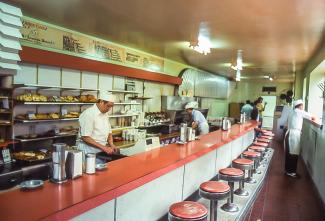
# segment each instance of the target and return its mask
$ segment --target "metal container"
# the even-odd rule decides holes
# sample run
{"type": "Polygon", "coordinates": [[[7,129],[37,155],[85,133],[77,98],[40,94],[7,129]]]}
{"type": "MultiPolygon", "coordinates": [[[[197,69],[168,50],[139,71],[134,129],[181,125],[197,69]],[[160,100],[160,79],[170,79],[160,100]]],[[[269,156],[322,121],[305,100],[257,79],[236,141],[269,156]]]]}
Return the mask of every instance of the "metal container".
{"type": "Polygon", "coordinates": [[[180,136],[180,141],[185,143],[187,140],[187,124],[183,123],[182,125],[181,123],[180,136]]]}
{"type": "Polygon", "coordinates": [[[65,163],[66,161],[66,149],[67,145],[63,143],[56,143],[54,144],[53,145],[54,149],[52,154],[53,168],[52,177],[50,180],[55,183],[62,183],[66,181],[67,180],[66,175],[65,163]]]}

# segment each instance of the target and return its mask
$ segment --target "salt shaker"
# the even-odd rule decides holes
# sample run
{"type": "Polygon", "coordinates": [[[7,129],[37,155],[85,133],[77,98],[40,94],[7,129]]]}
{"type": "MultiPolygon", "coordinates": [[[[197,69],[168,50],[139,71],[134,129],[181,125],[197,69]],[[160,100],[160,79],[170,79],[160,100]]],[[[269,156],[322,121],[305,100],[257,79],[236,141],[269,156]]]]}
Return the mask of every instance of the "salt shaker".
{"type": "Polygon", "coordinates": [[[96,155],[92,153],[88,153],[87,155],[86,153],[86,173],[89,174],[94,174],[95,172],[95,167],[96,155]]]}

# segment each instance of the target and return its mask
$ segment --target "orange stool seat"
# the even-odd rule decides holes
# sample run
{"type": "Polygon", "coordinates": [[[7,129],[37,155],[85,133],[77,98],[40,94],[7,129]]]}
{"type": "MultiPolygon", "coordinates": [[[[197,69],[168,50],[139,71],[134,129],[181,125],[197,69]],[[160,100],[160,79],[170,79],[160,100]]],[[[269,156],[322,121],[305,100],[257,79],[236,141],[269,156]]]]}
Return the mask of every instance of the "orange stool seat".
{"type": "Polygon", "coordinates": [[[244,175],[244,172],[242,170],[234,168],[226,168],[219,170],[219,173],[223,175],[230,176],[240,176],[244,175]]]}
{"type": "Polygon", "coordinates": [[[200,185],[200,189],[207,192],[214,193],[222,193],[230,191],[230,188],[228,184],[226,183],[221,182],[217,181],[207,181],[209,182],[205,182],[200,185]]]}
{"type": "Polygon", "coordinates": [[[207,218],[208,212],[207,208],[203,205],[199,203],[190,201],[182,201],[184,202],[179,202],[171,205],[169,209],[169,220],[182,220],[186,221],[189,220],[204,220],[207,218]]]}
{"type": "Polygon", "coordinates": [[[261,154],[257,152],[251,151],[246,151],[242,153],[244,155],[242,156],[256,158],[261,157],[261,154]]]}
{"type": "Polygon", "coordinates": [[[269,139],[257,138],[256,141],[259,142],[268,143],[271,141],[269,139]]]}
{"type": "Polygon", "coordinates": [[[268,143],[258,142],[254,142],[253,144],[258,146],[267,147],[268,147],[268,143]]]}
{"type": "Polygon", "coordinates": [[[241,158],[239,158],[232,161],[232,162],[237,164],[246,165],[253,165],[254,163],[255,162],[249,159],[241,158]]]}

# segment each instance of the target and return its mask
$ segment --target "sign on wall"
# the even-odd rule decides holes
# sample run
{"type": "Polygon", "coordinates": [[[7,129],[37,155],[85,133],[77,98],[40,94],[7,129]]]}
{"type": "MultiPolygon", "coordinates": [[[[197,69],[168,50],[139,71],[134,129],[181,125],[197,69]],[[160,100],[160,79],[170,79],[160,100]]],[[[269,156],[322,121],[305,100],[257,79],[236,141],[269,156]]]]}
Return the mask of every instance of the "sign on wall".
{"type": "Polygon", "coordinates": [[[67,54],[85,57],[91,59],[109,62],[119,63],[122,65],[136,67],[149,70],[163,72],[164,68],[164,60],[161,58],[143,53],[114,44],[104,40],[74,32],[66,29],[50,25],[30,18],[24,17],[22,20],[23,25],[21,32],[23,37],[21,43],[28,46],[67,54]]]}

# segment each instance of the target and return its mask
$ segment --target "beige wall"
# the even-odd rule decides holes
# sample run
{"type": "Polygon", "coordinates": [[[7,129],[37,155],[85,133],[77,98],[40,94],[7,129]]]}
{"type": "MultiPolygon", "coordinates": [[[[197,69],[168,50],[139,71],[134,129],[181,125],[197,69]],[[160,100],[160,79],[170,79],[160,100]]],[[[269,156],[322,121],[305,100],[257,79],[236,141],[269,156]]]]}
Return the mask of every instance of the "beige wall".
{"type": "Polygon", "coordinates": [[[271,82],[265,81],[255,81],[251,80],[249,81],[231,82],[230,86],[229,97],[229,102],[244,102],[249,99],[253,102],[255,100],[260,96],[265,95],[274,95],[278,96],[282,93],[286,93],[288,89],[292,89],[292,83],[271,82]],[[268,94],[264,92],[263,94],[262,89],[263,86],[276,86],[277,90],[276,93],[272,93],[268,94]]]}

